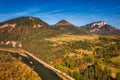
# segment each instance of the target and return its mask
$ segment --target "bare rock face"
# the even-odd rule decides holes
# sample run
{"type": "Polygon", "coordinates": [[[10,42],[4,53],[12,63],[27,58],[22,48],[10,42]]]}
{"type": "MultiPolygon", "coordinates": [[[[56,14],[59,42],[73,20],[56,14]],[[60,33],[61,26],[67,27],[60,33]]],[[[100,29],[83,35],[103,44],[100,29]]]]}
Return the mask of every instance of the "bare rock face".
{"type": "Polygon", "coordinates": [[[9,46],[15,48],[22,48],[22,46],[21,42],[15,41],[11,40],[13,41],[1,41],[0,43],[0,47],[2,45],[9,46]]]}
{"type": "Polygon", "coordinates": [[[99,28],[107,24],[107,22],[103,21],[99,21],[94,23],[93,22],[92,27],[98,26],[98,28],[99,28]]]}
{"type": "Polygon", "coordinates": [[[59,22],[54,25],[56,26],[72,26],[74,25],[69,22],[65,20],[63,20],[59,21],[59,22]]]}
{"type": "Polygon", "coordinates": [[[116,28],[108,24],[107,22],[103,21],[97,21],[99,22],[94,22],[86,25],[81,27],[88,30],[91,32],[101,32],[105,31],[110,32],[108,31],[113,31],[118,30],[116,28]]]}
{"type": "Polygon", "coordinates": [[[15,28],[16,24],[3,24],[5,25],[1,25],[0,28],[2,29],[8,27],[10,27],[15,28]]]}

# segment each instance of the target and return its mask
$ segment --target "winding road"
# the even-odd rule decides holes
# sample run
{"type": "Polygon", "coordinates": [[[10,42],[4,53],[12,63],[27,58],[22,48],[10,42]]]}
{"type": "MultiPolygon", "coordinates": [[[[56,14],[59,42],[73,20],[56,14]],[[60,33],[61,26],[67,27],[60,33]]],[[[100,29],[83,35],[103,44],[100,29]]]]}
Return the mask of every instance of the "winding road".
{"type": "Polygon", "coordinates": [[[17,52],[18,50],[18,52],[22,52],[28,55],[37,61],[45,67],[53,71],[57,74],[59,74],[65,77],[65,80],[67,79],[68,80],[76,80],[65,73],[59,70],[48,64],[43,61],[35,56],[31,53],[27,51],[22,49],[17,49],[19,50],[15,49],[11,50],[11,48],[9,49],[4,48],[0,48],[0,50],[13,52],[17,52]],[[15,50],[15,51],[14,51],[14,50],[15,50]]]}

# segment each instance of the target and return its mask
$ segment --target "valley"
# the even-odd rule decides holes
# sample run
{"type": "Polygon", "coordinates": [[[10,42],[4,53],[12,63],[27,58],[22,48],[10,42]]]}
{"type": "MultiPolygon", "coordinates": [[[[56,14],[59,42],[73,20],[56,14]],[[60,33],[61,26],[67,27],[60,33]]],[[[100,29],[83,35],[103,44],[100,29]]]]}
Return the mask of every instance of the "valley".
{"type": "MultiPolygon", "coordinates": [[[[65,20],[60,21],[54,25],[50,25],[46,23],[38,18],[34,17],[19,17],[21,18],[17,18],[9,20],[0,24],[0,46],[2,50],[7,49],[7,51],[21,53],[26,53],[24,54],[18,54],[22,56],[26,54],[32,61],[31,64],[35,64],[30,68],[34,67],[34,71],[40,76],[42,80],[48,80],[46,79],[55,80],[61,80],[60,76],[61,77],[65,80],[115,80],[119,80],[120,70],[120,60],[119,62],[120,56],[120,30],[114,27],[113,27],[107,23],[102,21],[94,22],[90,24],[84,26],[78,27],[80,26],[75,26],[71,23],[65,20]],[[43,67],[44,65],[44,68],[40,67],[41,63],[43,67]],[[13,27],[10,27],[14,25],[11,24],[17,24],[13,27]],[[48,68],[47,72],[43,72],[46,71],[46,68],[48,68]]],[[[24,60],[21,61],[26,63],[24,60]]]]}
{"type": "MultiPolygon", "coordinates": [[[[31,67],[31,69],[32,67],[34,71],[35,70],[37,74],[41,77],[42,80],[45,80],[49,78],[51,80],[75,80],[73,79],[69,76],[63,72],[60,71],[51,66],[43,61],[39,59],[30,53],[24,50],[20,49],[5,48],[0,48],[0,51],[2,51],[6,52],[7,50],[7,53],[11,52],[13,53],[9,53],[13,55],[12,56],[17,58],[22,60],[20,61],[26,64],[26,65],[31,67]]],[[[38,80],[37,78],[36,80],[38,80]]]]}

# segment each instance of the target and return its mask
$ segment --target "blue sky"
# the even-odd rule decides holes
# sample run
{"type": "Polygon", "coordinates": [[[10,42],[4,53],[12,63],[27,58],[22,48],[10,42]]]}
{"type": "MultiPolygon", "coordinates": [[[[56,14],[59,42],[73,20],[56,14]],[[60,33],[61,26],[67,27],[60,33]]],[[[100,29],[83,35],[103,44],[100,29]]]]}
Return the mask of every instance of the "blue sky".
{"type": "Polygon", "coordinates": [[[9,19],[18,17],[23,16],[31,16],[38,17],[43,20],[49,24],[54,24],[58,22],[58,21],[63,19],[67,20],[75,25],[80,26],[93,22],[98,21],[105,21],[112,25],[118,27],[116,28],[120,28],[120,0],[0,0],[0,22],[2,22],[9,19]]]}

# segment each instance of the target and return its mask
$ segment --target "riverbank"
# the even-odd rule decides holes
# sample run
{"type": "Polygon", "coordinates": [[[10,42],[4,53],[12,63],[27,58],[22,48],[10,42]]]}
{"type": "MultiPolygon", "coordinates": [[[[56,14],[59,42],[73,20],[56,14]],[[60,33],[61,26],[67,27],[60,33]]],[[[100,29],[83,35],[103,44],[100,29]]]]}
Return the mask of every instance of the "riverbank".
{"type": "MultiPolygon", "coordinates": [[[[29,56],[35,60],[40,64],[41,64],[46,68],[52,71],[60,77],[60,80],[62,79],[63,80],[76,80],[65,73],[53,67],[41,60],[36,57],[31,53],[22,49],[14,48],[0,48],[0,50],[13,52],[18,53],[24,53],[29,56]]],[[[44,74],[44,76],[45,76],[45,75],[44,74]]],[[[54,78],[54,80],[55,80],[55,79],[54,78]]]]}

